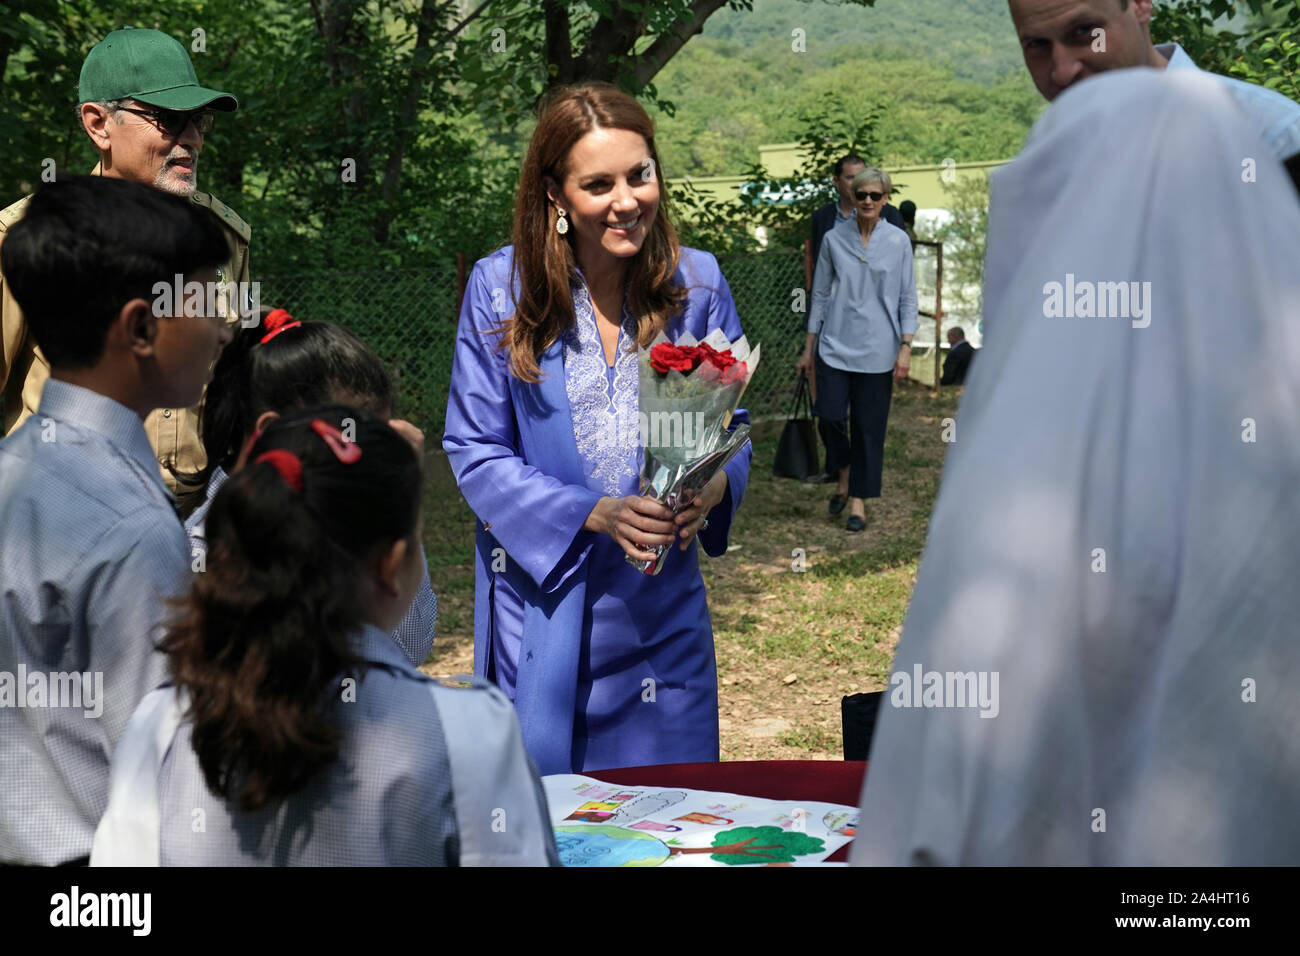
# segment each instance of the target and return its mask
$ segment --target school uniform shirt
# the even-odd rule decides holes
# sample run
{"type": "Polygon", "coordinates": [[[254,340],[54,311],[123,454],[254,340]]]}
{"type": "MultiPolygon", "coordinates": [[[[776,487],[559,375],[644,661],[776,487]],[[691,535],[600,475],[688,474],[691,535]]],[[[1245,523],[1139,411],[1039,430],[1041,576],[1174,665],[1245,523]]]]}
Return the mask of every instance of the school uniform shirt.
{"type": "Polygon", "coordinates": [[[95,838],[91,865],[237,866],[278,865],[559,866],[545,795],[526,752],[512,707],[502,692],[479,680],[470,688],[447,687],[420,674],[381,630],[366,624],[357,635],[356,648],[368,666],[352,685],[340,674],[332,715],[342,734],[338,759],[318,772],[302,790],[250,814],[209,791],[191,740],[185,700],[174,688],[159,689],[142,702],[115,756],[110,804],[95,838]]]}
{"type": "MultiPolygon", "coordinates": [[[[49,377],[49,364],[28,329],[20,308],[0,275],[0,383],[4,404],[3,433],[11,433],[38,407],[43,386],[49,377]]],[[[204,468],[206,457],[197,429],[201,404],[191,409],[156,409],[145,418],[144,428],[156,455],[155,464],[170,491],[189,490],[178,483],[173,473],[192,474],[204,468]]],[[[218,269],[218,281],[231,283],[241,290],[249,289],[249,244],[251,229],[234,211],[209,193],[195,190],[190,197],[192,202],[209,210],[221,227],[230,250],[230,259],[218,269]]],[[[0,244],[8,230],[24,216],[30,197],[25,197],[0,211],[0,244]]],[[[238,321],[239,308],[247,309],[251,303],[230,300],[225,305],[230,322],[238,321]]],[[[101,175],[101,167],[97,164],[90,175],[101,175]]]]}
{"type": "MultiPolygon", "coordinates": [[[[432,590],[424,548],[421,542],[421,557],[424,571],[421,584],[406,615],[392,637],[414,666],[418,667],[428,657],[435,639],[438,608],[436,596],[432,590]]],[[[205,519],[213,499],[228,477],[224,469],[217,465],[210,476],[204,501],[191,513],[184,526],[195,552],[206,552],[205,519]]]]}
{"type": "Polygon", "coordinates": [[[165,660],[153,650],[167,612],[165,602],[189,585],[190,547],[160,474],[139,416],[125,406],[87,389],[52,379],[46,384],[37,413],[0,443],[0,768],[0,863],[55,865],[89,854],[94,829],[107,803],[110,759],[137,703],[165,679],[165,660]]]}
{"type": "Polygon", "coordinates": [[[825,235],[815,275],[807,332],[819,335],[818,354],[827,365],[847,372],[880,373],[893,370],[903,335],[915,335],[919,319],[911,242],[904,231],[882,220],[878,221],[864,250],[856,218],[840,222],[825,235]]]}

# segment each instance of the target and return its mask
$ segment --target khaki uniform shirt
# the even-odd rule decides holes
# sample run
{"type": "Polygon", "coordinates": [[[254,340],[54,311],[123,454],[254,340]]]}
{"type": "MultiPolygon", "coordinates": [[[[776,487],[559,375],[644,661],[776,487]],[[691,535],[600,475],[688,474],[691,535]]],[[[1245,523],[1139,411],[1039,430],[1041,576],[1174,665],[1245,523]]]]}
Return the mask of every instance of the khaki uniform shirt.
{"type": "MultiPolygon", "coordinates": [[[[4,409],[3,432],[9,434],[37,409],[45,382],[49,376],[49,364],[28,332],[24,318],[6,283],[0,275],[0,385],[3,389],[4,409]]],[[[178,483],[175,474],[192,474],[205,466],[206,458],[198,430],[200,404],[191,409],[156,409],[145,418],[144,426],[161,468],[164,482],[173,493],[194,489],[178,483]]],[[[231,209],[209,194],[195,190],[191,197],[192,202],[210,209],[222,227],[230,249],[230,260],[219,270],[218,281],[246,284],[249,280],[249,251],[250,227],[231,209]]],[[[0,244],[10,227],[24,216],[29,196],[0,211],[0,244]]],[[[229,302],[227,312],[230,322],[237,322],[244,303],[229,302]]],[[[91,175],[99,175],[101,168],[97,165],[91,175]]]]}

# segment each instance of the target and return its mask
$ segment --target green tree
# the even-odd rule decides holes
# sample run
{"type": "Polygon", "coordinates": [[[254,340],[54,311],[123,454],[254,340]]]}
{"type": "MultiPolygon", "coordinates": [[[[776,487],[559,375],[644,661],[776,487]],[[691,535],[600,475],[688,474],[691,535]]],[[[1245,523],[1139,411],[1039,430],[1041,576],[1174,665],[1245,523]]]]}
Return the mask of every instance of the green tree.
{"type": "Polygon", "coordinates": [[[801,114],[799,145],[802,159],[792,175],[776,177],[759,163],[750,164],[736,202],[725,202],[703,195],[688,183],[676,184],[678,195],[675,202],[683,211],[681,230],[687,242],[717,252],[747,252],[759,247],[752,230],[763,228],[767,249],[793,251],[803,248],[813,211],[838,197],[828,174],[841,156],[852,153],[862,156],[870,166],[876,164],[875,129],[877,113],[873,110],[861,115],[851,115],[841,108],[833,92],[827,91],[815,108],[801,114]]]}
{"type": "MultiPolygon", "coordinates": [[[[480,256],[508,236],[515,183],[536,97],[550,85],[605,78],[655,103],[654,78],[714,13],[725,7],[747,13],[751,0],[482,0],[465,6],[456,0],[178,0],[161,7],[153,0],[123,0],[109,7],[94,0],[0,0],[0,194],[14,199],[35,187],[48,158],[61,169],[88,170],[96,158],[73,114],[78,72],[88,50],[114,28],[132,26],[162,29],[190,47],[202,83],[233,92],[242,104],[238,113],[220,118],[200,160],[200,185],[233,205],[255,228],[253,266],[261,274],[423,264],[461,251],[480,256]]],[[[721,127],[709,146],[716,162],[729,130],[721,127]]]]}
{"type": "Polygon", "coordinates": [[[749,182],[741,189],[742,198],[752,206],[755,221],[767,229],[769,248],[801,249],[813,211],[838,197],[828,174],[840,157],[852,153],[860,156],[871,166],[879,163],[875,135],[879,107],[871,107],[861,113],[849,114],[843,110],[832,93],[827,91],[817,107],[802,114],[801,133],[797,140],[802,158],[800,164],[791,176],[773,177],[758,163],[748,173],[749,182]]]}
{"type": "Polygon", "coordinates": [[[1294,100],[1300,101],[1300,4],[1293,0],[1244,0],[1239,4],[1231,0],[1179,0],[1173,4],[1157,6],[1151,22],[1152,37],[1156,42],[1177,41],[1201,68],[1232,76],[1276,90],[1294,100]],[[1219,27],[1217,20],[1238,13],[1244,8],[1247,14],[1242,33],[1219,27]]]}
{"type": "Polygon", "coordinates": [[[758,250],[759,244],[756,235],[751,231],[748,217],[744,215],[745,206],[734,200],[722,200],[700,190],[687,180],[673,183],[670,210],[681,244],[692,247],[706,249],[716,254],[752,253],[758,250]],[[673,210],[681,210],[682,216],[674,215],[673,210]]]}
{"type": "Polygon", "coordinates": [[[989,189],[987,176],[965,177],[943,187],[948,198],[950,218],[930,236],[922,235],[918,238],[943,241],[945,255],[944,294],[947,313],[954,311],[979,315],[982,307],[983,274],[988,221],[989,189]]]}
{"type": "Polygon", "coordinates": [[[789,863],[794,861],[795,856],[818,852],[824,848],[824,841],[806,834],[787,830],[774,826],[742,827],[718,833],[710,847],[694,848],[670,846],[670,855],[709,853],[713,860],[729,865],[789,863]]]}

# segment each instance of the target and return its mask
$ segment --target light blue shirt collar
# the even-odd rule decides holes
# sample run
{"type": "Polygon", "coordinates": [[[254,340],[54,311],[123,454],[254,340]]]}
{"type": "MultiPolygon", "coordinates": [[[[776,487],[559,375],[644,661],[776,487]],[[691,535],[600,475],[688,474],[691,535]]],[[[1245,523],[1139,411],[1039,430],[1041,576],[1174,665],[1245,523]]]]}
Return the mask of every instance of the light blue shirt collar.
{"type": "Polygon", "coordinates": [[[412,663],[394,641],[392,636],[383,632],[372,623],[364,622],[353,640],[353,647],[356,654],[368,663],[388,666],[405,672],[414,669],[412,663]]]}
{"type": "Polygon", "coordinates": [[[1224,83],[1264,143],[1279,160],[1286,161],[1300,152],[1300,105],[1277,91],[1232,77],[1201,70],[1179,44],[1170,42],[1156,46],[1156,50],[1168,59],[1167,70],[1193,70],[1213,76],[1224,83]]]}
{"type": "Polygon", "coordinates": [[[205,497],[205,501],[209,502],[214,498],[217,492],[229,477],[222,467],[218,465],[214,467],[209,479],[205,497]]]}
{"type": "Polygon", "coordinates": [[[169,502],[172,498],[164,483],[141,419],[133,410],[102,394],[81,386],[51,378],[45,383],[36,415],[38,419],[50,419],[57,423],[66,423],[103,437],[135,464],[169,502]]]}
{"type": "Polygon", "coordinates": [[[1167,67],[1169,69],[1182,69],[1201,70],[1197,65],[1178,43],[1172,42],[1156,45],[1155,49],[1169,61],[1167,67]]]}

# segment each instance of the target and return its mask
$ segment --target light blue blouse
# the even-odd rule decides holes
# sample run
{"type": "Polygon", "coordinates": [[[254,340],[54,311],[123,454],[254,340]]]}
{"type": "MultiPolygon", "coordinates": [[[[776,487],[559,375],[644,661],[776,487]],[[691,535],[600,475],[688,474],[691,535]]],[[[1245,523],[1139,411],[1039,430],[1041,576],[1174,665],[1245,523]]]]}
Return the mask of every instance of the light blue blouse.
{"type": "Polygon", "coordinates": [[[819,357],[831,367],[851,372],[879,373],[893,370],[903,336],[916,334],[918,310],[911,241],[904,231],[880,219],[864,250],[856,218],[838,222],[824,237],[816,270],[807,332],[819,335],[819,357]]]}

